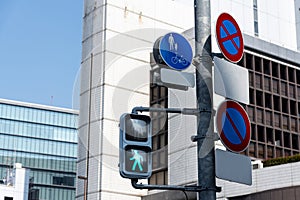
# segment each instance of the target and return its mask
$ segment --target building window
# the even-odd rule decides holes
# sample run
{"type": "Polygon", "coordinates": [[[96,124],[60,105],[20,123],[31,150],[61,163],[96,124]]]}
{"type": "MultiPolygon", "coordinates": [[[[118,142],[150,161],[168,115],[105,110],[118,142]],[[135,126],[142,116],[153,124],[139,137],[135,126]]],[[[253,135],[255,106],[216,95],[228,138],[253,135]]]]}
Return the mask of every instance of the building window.
{"type": "Polygon", "coordinates": [[[293,133],[292,138],[292,148],[298,150],[299,148],[299,142],[298,135],[294,135],[293,133]]]}
{"type": "Polygon", "coordinates": [[[290,84],[289,87],[288,91],[289,89],[289,97],[295,99],[296,97],[296,90],[294,85],[290,84]]]}
{"type": "Polygon", "coordinates": [[[273,147],[269,146],[268,145],[267,150],[268,158],[273,158],[274,156],[274,151],[273,147]]]}
{"type": "Polygon", "coordinates": [[[271,94],[265,93],[265,99],[264,100],[266,109],[267,108],[272,109],[272,98],[271,94]]]}
{"type": "Polygon", "coordinates": [[[284,132],[284,147],[289,148],[291,147],[290,142],[290,133],[286,132],[284,132]]]}
{"type": "Polygon", "coordinates": [[[290,127],[291,125],[290,129],[291,131],[296,132],[297,132],[297,119],[293,118],[291,118],[291,123],[290,127]]]}
{"type": "Polygon", "coordinates": [[[264,90],[272,92],[271,91],[271,79],[268,77],[264,77],[264,90]]]}
{"type": "Polygon", "coordinates": [[[261,142],[265,142],[265,136],[264,133],[265,135],[264,128],[263,126],[257,126],[258,141],[261,142]]]}
{"type": "Polygon", "coordinates": [[[265,59],[263,61],[263,68],[264,74],[269,75],[271,75],[270,66],[270,61],[265,59]]]}
{"type": "Polygon", "coordinates": [[[258,144],[258,158],[265,159],[265,146],[262,144],[258,144]]]}
{"type": "Polygon", "coordinates": [[[273,129],[271,128],[266,128],[267,139],[267,143],[270,144],[274,144],[273,135],[273,129]]]}
{"type": "Polygon", "coordinates": [[[256,88],[261,89],[262,89],[262,76],[259,74],[255,74],[255,78],[256,86],[255,84],[256,88]]]}
{"type": "Polygon", "coordinates": [[[273,123],[272,116],[272,112],[268,111],[265,111],[265,114],[266,118],[265,116],[266,120],[266,125],[272,126],[272,121],[273,123]]]}
{"type": "Polygon", "coordinates": [[[263,93],[260,91],[256,91],[256,105],[263,107],[264,106],[263,103],[264,103],[263,98],[263,93]]]}
{"type": "Polygon", "coordinates": [[[64,177],[55,177],[54,175],[53,180],[53,185],[60,185],[69,186],[73,186],[75,185],[74,178],[75,177],[62,176],[64,177]]]}
{"type": "Polygon", "coordinates": [[[246,68],[252,70],[253,68],[253,56],[250,54],[246,54],[246,68]]]}
{"type": "Polygon", "coordinates": [[[13,200],[13,197],[4,197],[4,200],[13,200]]]}
{"type": "Polygon", "coordinates": [[[259,36],[258,25],[258,15],[257,4],[257,0],[253,0],[253,6],[254,20],[254,32],[255,36],[259,36]]]}
{"type": "Polygon", "coordinates": [[[287,83],[285,82],[281,82],[281,95],[286,96],[288,95],[287,83]]]}
{"type": "Polygon", "coordinates": [[[263,124],[264,122],[263,114],[263,110],[261,109],[257,109],[256,114],[257,114],[257,118],[256,122],[263,124]]]}
{"type": "Polygon", "coordinates": [[[282,146],[282,135],[281,131],[277,130],[275,130],[275,146],[282,146]]]}

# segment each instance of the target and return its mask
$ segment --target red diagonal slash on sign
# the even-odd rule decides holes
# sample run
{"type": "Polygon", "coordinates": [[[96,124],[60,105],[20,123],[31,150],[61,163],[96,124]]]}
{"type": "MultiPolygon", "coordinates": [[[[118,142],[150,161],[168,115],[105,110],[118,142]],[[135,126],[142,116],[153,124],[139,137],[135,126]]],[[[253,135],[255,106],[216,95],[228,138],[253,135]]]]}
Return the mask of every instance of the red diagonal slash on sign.
{"type": "Polygon", "coordinates": [[[228,119],[234,130],[238,136],[241,142],[244,140],[241,134],[236,126],[234,122],[227,111],[226,112],[226,116],[228,119]]]}
{"type": "Polygon", "coordinates": [[[222,102],[217,110],[216,117],[217,132],[220,134],[220,138],[225,147],[230,150],[234,152],[240,152],[245,150],[248,146],[250,142],[251,134],[251,127],[249,118],[247,113],[241,105],[234,101],[230,100],[225,100],[227,101],[222,102]],[[237,144],[233,142],[237,136],[241,142],[237,144]],[[236,135],[233,135],[228,128],[230,126],[232,128],[236,135]],[[238,112],[230,112],[228,109],[230,108],[234,109],[238,112]],[[224,118],[226,119],[226,123],[224,122],[224,118]]]}

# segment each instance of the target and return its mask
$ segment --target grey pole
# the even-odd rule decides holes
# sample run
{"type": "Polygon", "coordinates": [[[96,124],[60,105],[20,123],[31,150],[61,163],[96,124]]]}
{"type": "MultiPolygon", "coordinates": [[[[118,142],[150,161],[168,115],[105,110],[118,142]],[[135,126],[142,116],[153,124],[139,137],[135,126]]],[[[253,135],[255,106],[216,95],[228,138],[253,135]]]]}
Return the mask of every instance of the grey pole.
{"type": "Polygon", "coordinates": [[[211,23],[210,4],[210,0],[194,0],[195,24],[195,59],[194,59],[196,67],[196,91],[198,108],[200,113],[197,119],[198,124],[196,140],[197,138],[198,164],[198,185],[209,189],[198,193],[198,199],[203,200],[216,200],[216,191],[212,189],[216,188],[215,177],[215,161],[214,144],[213,117],[212,112],[213,108],[212,83],[212,69],[211,46],[211,23]]]}

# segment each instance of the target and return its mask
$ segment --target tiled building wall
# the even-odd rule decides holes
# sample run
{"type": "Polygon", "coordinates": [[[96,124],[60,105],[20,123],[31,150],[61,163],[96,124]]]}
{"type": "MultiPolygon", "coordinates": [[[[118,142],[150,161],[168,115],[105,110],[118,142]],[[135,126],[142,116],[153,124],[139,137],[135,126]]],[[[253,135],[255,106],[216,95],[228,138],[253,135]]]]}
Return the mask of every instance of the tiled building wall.
{"type": "Polygon", "coordinates": [[[267,159],[294,155],[300,152],[299,144],[300,114],[300,69],[295,66],[248,52],[244,57],[240,64],[249,70],[249,82],[250,104],[245,107],[247,111],[251,122],[251,127],[252,131],[251,136],[251,141],[249,147],[244,153],[249,156],[261,159],[267,159]]]}

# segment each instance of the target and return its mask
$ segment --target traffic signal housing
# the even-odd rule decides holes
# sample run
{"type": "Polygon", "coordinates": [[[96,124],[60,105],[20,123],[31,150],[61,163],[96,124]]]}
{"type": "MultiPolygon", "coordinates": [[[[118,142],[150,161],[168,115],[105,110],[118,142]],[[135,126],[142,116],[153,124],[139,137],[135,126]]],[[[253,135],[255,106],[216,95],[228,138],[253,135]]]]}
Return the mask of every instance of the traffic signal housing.
{"type": "Polygon", "coordinates": [[[151,156],[152,148],[152,139],[151,141],[152,134],[151,129],[152,131],[151,117],[144,115],[132,114],[124,113],[120,118],[120,128],[119,161],[119,170],[120,174],[123,178],[138,179],[146,179],[150,177],[152,173],[152,154],[151,156]]]}

